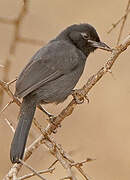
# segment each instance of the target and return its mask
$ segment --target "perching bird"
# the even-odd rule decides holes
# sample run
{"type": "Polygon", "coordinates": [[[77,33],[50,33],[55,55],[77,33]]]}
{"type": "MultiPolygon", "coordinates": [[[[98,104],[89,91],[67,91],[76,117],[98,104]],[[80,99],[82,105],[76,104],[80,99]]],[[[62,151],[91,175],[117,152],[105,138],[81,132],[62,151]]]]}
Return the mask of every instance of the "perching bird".
{"type": "Polygon", "coordinates": [[[75,24],[68,27],[60,33],[57,37],[50,41],[47,45],[43,47],[34,55],[26,66],[20,74],[16,83],[16,89],[15,96],[19,98],[23,98],[22,104],[20,109],[19,120],[11,146],[10,154],[10,158],[13,163],[19,163],[19,160],[23,158],[23,156],[28,135],[34,115],[37,106],[41,104],[52,103],[58,103],[62,102],[71,94],[73,89],[76,85],[83,72],[85,65],[86,60],[89,54],[98,48],[103,49],[109,51],[111,50],[105,43],[101,42],[99,37],[94,27],[88,24],[75,24]]]}

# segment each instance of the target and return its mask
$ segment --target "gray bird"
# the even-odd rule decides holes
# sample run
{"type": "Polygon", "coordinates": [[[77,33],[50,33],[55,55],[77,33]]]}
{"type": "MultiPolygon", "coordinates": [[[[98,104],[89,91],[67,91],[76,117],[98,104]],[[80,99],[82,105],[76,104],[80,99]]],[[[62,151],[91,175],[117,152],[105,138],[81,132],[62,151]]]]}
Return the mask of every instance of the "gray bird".
{"type": "Polygon", "coordinates": [[[10,155],[11,163],[19,163],[19,160],[23,158],[26,143],[28,134],[31,126],[35,111],[37,106],[41,104],[52,103],[59,103],[64,101],[72,92],[83,72],[85,65],[86,60],[89,54],[98,48],[103,49],[109,51],[111,50],[105,43],[101,42],[99,37],[94,27],[88,24],[75,24],[68,27],[64,30],[54,39],[50,41],[47,45],[43,47],[33,56],[29,62],[25,67],[19,76],[16,82],[16,89],[15,96],[19,98],[23,98],[22,104],[20,110],[19,116],[18,118],[19,120],[11,146],[10,155]]]}

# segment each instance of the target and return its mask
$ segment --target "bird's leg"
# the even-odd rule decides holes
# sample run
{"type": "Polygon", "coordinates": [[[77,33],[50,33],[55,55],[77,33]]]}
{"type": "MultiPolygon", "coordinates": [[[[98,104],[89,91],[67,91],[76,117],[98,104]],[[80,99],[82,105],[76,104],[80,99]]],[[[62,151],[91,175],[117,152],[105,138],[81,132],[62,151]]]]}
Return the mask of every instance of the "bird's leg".
{"type": "Polygon", "coordinates": [[[75,100],[77,104],[82,104],[84,101],[84,97],[86,99],[89,104],[89,100],[87,96],[83,90],[74,89],[76,90],[72,90],[72,95],[75,100]]]}
{"type": "MultiPolygon", "coordinates": [[[[47,111],[39,104],[40,105],[36,106],[50,118],[48,120],[50,124],[51,123],[55,126],[56,126],[57,129],[56,123],[55,125],[54,121],[56,117],[47,111]]],[[[53,133],[56,133],[58,131],[54,130],[53,133]]],[[[61,125],[58,125],[58,127],[61,127],[61,125]]]]}
{"type": "Polygon", "coordinates": [[[54,115],[45,110],[40,104],[38,106],[36,106],[50,118],[48,119],[53,119],[54,117],[54,115]]]}

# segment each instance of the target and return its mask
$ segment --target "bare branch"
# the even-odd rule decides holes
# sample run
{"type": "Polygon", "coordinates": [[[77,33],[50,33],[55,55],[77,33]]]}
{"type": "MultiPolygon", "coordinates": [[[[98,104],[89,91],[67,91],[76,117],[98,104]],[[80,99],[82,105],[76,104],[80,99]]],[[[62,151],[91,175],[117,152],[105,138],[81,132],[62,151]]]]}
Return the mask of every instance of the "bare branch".
{"type": "Polygon", "coordinates": [[[7,24],[11,24],[11,25],[16,23],[16,20],[15,19],[11,19],[3,17],[0,17],[0,23],[7,24]]]}
{"type": "Polygon", "coordinates": [[[83,170],[80,166],[75,166],[78,170],[83,176],[86,180],[89,180],[90,178],[83,170]]]}
{"type": "Polygon", "coordinates": [[[72,163],[71,166],[83,166],[83,164],[90,162],[95,160],[96,159],[87,158],[86,160],[76,163],[72,163]]]}
{"type": "Polygon", "coordinates": [[[35,174],[37,176],[41,179],[43,180],[47,180],[44,178],[35,170],[29,165],[23,161],[21,160],[19,160],[21,164],[22,164],[35,174]]]}
{"type": "Polygon", "coordinates": [[[130,0],[128,0],[128,3],[126,9],[126,14],[123,19],[122,23],[119,34],[117,42],[117,46],[118,45],[121,38],[124,27],[126,20],[128,16],[128,12],[130,5],[130,0]]]}
{"type": "Polygon", "coordinates": [[[13,103],[13,100],[10,101],[10,102],[6,104],[4,108],[0,111],[0,116],[2,113],[3,112],[9,107],[9,105],[13,103]]]}
{"type": "Polygon", "coordinates": [[[0,85],[4,91],[8,92],[7,93],[15,103],[19,106],[21,105],[21,102],[14,96],[12,92],[9,88],[9,85],[5,82],[1,80],[0,81],[0,85]]]}
{"type": "Polygon", "coordinates": [[[2,65],[0,65],[0,68],[4,68],[4,66],[2,65]]]}
{"type": "Polygon", "coordinates": [[[56,161],[55,161],[50,165],[48,169],[52,168],[58,161],[57,159],[56,161]]]}
{"type": "MultiPolygon", "coordinates": [[[[3,81],[8,82],[9,80],[9,75],[8,75],[10,67],[11,62],[11,58],[9,58],[13,55],[15,55],[17,44],[18,43],[24,43],[36,45],[40,45],[40,46],[46,43],[43,43],[45,42],[36,39],[32,39],[26,38],[20,36],[20,31],[21,25],[23,21],[24,18],[28,12],[29,1],[27,0],[22,1],[24,2],[20,11],[17,17],[18,18],[12,19],[7,18],[3,17],[0,17],[0,23],[11,25],[15,26],[14,27],[14,31],[12,35],[12,39],[9,50],[7,58],[6,57],[4,67],[7,67],[4,70],[3,81]]],[[[1,90],[0,93],[1,98],[0,99],[0,105],[2,104],[3,100],[3,95],[4,91],[1,90]]],[[[2,67],[1,64],[0,67],[2,67]]]]}
{"type": "Polygon", "coordinates": [[[108,34],[112,32],[111,31],[115,28],[116,28],[116,27],[125,17],[127,15],[130,13],[130,9],[128,9],[128,11],[118,20],[117,21],[117,22],[112,24],[112,26],[107,32],[108,34]]]}
{"type": "MultiPolygon", "coordinates": [[[[21,9],[21,10],[18,15],[18,17],[14,20],[10,20],[7,18],[8,19],[4,18],[0,18],[0,21],[3,23],[13,24],[14,26],[14,32],[13,32],[11,44],[9,50],[8,56],[5,60],[5,64],[4,65],[6,68],[4,72],[3,81],[7,81],[5,82],[9,81],[8,72],[9,74],[10,65],[11,61],[10,63],[10,56],[15,54],[16,46],[17,42],[17,38],[19,35],[21,24],[22,21],[27,12],[28,2],[27,0],[23,2],[25,3],[24,4],[21,9]]],[[[2,104],[3,98],[3,91],[0,92],[1,95],[0,104],[2,104]]]]}
{"type": "Polygon", "coordinates": [[[14,79],[7,83],[8,87],[9,86],[14,83],[17,79],[16,77],[15,79],[14,79]]]}
{"type": "MultiPolygon", "coordinates": [[[[51,173],[56,169],[54,168],[48,168],[48,169],[39,171],[36,173],[40,174],[47,173],[51,173]]],[[[30,173],[32,174],[25,175],[21,177],[17,178],[17,180],[22,180],[35,176],[35,173],[30,173]]]]}
{"type": "Polygon", "coordinates": [[[42,40],[32,39],[25,37],[27,38],[23,37],[18,37],[18,39],[17,40],[21,43],[31,44],[36,45],[42,46],[46,43],[42,40]]]}
{"type": "Polygon", "coordinates": [[[5,122],[7,123],[11,129],[14,134],[15,130],[14,128],[8,119],[6,117],[5,122]]]}

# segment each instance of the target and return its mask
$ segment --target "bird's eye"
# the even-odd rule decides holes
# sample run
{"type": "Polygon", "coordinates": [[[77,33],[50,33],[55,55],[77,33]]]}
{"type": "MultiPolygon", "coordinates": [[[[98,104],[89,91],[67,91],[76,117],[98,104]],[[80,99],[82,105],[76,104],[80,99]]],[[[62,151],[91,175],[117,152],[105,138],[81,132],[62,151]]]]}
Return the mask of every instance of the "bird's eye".
{"type": "Polygon", "coordinates": [[[89,35],[86,33],[81,33],[81,35],[84,39],[88,40],[89,39],[89,35]]]}

